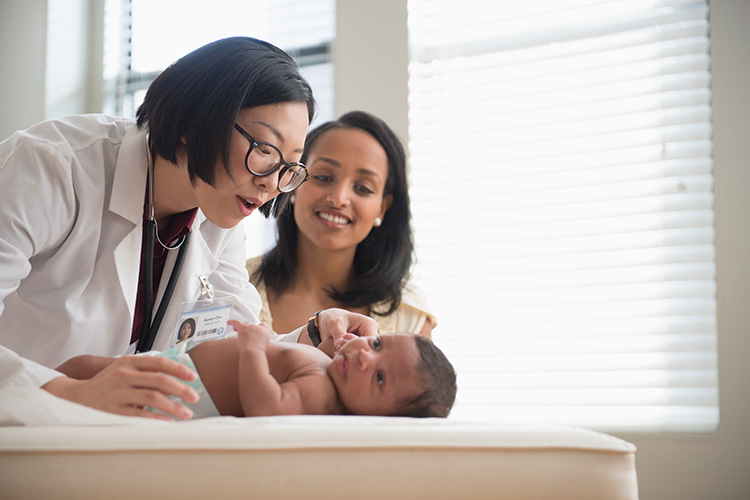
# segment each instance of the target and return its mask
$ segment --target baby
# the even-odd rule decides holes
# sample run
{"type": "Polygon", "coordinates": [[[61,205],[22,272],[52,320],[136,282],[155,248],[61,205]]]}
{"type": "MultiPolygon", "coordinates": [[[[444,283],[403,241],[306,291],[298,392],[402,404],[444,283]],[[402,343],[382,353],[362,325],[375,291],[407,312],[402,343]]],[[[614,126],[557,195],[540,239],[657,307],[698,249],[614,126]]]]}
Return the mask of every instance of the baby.
{"type": "MultiPolygon", "coordinates": [[[[193,411],[192,419],[219,415],[258,416],[304,414],[344,414],[425,417],[446,417],[455,401],[456,377],[453,367],[441,351],[429,340],[414,334],[392,334],[374,337],[358,337],[349,333],[336,343],[333,359],[320,350],[307,345],[269,342],[270,333],[266,326],[230,321],[229,325],[237,331],[237,337],[205,341],[198,344],[188,341],[161,353],[148,353],[177,360],[198,373],[198,380],[189,383],[201,396],[197,403],[182,402],[193,411]]],[[[72,359],[77,374],[86,373],[86,365],[97,371],[107,364],[100,357],[82,356],[72,359]]]]}

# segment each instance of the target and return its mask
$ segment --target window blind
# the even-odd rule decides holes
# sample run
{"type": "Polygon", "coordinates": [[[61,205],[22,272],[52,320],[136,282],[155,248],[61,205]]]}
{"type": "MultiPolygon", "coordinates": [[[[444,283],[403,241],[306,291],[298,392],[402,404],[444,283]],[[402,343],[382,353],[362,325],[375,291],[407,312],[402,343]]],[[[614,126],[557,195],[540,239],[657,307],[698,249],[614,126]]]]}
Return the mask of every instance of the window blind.
{"type": "Polygon", "coordinates": [[[491,0],[409,0],[410,62],[410,190],[418,261],[413,278],[428,294],[439,323],[433,337],[457,366],[459,391],[452,418],[519,420],[582,426],[609,431],[714,431],[718,424],[718,408],[708,5],[705,1],[491,0]]]}

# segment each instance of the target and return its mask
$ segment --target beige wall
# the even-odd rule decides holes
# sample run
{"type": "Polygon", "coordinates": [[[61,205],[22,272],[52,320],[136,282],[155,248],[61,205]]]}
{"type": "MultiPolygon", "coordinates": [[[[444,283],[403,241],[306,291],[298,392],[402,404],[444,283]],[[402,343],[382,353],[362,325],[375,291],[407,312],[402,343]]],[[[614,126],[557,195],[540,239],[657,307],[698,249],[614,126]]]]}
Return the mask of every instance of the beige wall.
{"type": "Polygon", "coordinates": [[[46,27],[47,23],[46,8],[46,0],[0,0],[0,72],[2,76],[0,80],[0,140],[4,139],[16,130],[28,127],[44,118],[44,112],[46,27]]]}
{"type": "MultiPolygon", "coordinates": [[[[637,462],[642,500],[747,500],[750,496],[750,346],[750,198],[747,191],[750,186],[750,60],[750,0],[713,0],[711,4],[715,175],[720,397],[721,423],[719,433],[694,435],[622,435],[638,446],[637,462]]],[[[387,120],[403,139],[407,140],[407,67],[406,0],[340,0],[337,9],[337,40],[334,47],[336,67],[336,114],[355,108],[371,111],[387,120]]],[[[0,83],[0,137],[6,137],[10,132],[43,119],[45,0],[1,0],[0,5],[0,67],[5,77],[0,83]]]]}
{"type": "Polygon", "coordinates": [[[406,144],[408,140],[408,118],[407,113],[408,85],[408,46],[406,21],[407,11],[405,0],[339,0],[337,4],[337,39],[333,47],[335,66],[335,112],[337,116],[349,110],[358,109],[372,112],[385,120],[406,144]]]}

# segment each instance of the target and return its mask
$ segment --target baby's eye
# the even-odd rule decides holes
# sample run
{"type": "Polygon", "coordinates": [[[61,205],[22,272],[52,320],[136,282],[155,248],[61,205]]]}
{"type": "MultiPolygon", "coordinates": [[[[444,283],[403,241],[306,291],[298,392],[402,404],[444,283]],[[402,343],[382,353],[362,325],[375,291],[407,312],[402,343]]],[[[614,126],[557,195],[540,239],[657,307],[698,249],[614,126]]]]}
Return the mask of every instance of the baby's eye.
{"type": "Polygon", "coordinates": [[[378,371],[376,374],[376,380],[379,386],[382,386],[384,381],[384,377],[382,373],[383,372],[378,371]]]}
{"type": "Polygon", "coordinates": [[[376,337],[373,342],[373,346],[374,350],[379,351],[381,347],[381,341],[380,337],[376,337]]]}

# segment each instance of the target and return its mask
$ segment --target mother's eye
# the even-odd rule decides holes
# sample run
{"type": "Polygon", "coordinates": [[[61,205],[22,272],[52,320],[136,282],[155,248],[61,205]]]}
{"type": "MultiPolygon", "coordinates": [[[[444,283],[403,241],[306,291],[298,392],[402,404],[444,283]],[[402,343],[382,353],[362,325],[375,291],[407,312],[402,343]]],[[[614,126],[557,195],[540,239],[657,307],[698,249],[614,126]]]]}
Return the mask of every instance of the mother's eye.
{"type": "Polygon", "coordinates": [[[362,185],[355,185],[355,189],[361,193],[362,194],[370,195],[375,193],[375,191],[366,186],[362,185]]]}

